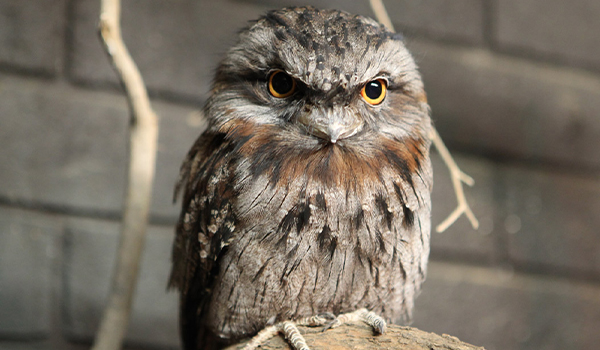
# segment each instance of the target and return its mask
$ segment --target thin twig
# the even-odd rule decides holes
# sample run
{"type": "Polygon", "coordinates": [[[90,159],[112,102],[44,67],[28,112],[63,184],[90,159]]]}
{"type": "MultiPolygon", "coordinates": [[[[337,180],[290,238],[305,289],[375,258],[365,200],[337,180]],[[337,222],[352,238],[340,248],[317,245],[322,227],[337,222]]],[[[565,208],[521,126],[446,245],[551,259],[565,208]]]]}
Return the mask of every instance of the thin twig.
{"type": "MultiPolygon", "coordinates": [[[[479,227],[478,221],[471,210],[465,197],[462,185],[463,182],[470,186],[474,186],[474,180],[465,173],[461,171],[443,142],[436,129],[432,128],[431,140],[439,152],[444,162],[449,169],[458,204],[455,210],[441,223],[436,228],[436,232],[443,232],[457,220],[462,214],[466,215],[475,230],[479,227]]],[[[371,7],[378,21],[383,24],[389,29],[394,31],[394,27],[386,10],[382,0],[369,0],[371,7]]]]}
{"type": "Polygon", "coordinates": [[[472,211],[465,197],[462,185],[464,183],[470,186],[474,186],[474,180],[467,174],[461,171],[443,142],[440,136],[435,128],[432,128],[432,140],[444,162],[449,169],[458,204],[455,210],[441,223],[436,228],[436,232],[443,232],[450,226],[464,213],[469,220],[473,228],[476,229],[479,227],[479,223],[472,211]]]}
{"type": "Polygon", "coordinates": [[[382,0],[370,0],[370,4],[373,11],[378,21],[384,25],[389,29],[393,31],[395,31],[394,27],[382,0]]]}
{"type": "Polygon", "coordinates": [[[100,33],[106,50],[121,80],[126,92],[131,114],[129,148],[130,146],[128,182],[117,262],[113,276],[111,291],[95,341],[93,350],[113,350],[120,349],[128,324],[147,227],[152,187],[154,176],[158,129],[157,117],[151,107],[143,80],[122,39],[120,27],[120,0],[101,0],[100,33]]]}

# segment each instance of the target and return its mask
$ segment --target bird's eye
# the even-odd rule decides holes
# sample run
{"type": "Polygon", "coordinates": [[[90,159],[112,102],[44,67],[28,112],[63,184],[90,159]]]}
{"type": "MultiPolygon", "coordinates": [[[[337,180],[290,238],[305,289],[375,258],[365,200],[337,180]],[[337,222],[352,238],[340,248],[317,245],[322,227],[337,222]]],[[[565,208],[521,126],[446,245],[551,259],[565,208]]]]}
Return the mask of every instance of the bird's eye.
{"type": "Polygon", "coordinates": [[[380,104],[384,99],[386,95],[387,89],[386,83],[384,79],[377,79],[367,83],[361,90],[361,94],[363,97],[369,104],[376,105],[380,104]]]}
{"type": "Polygon", "coordinates": [[[270,93],[275,97],[280,98],[284,98],[288,97],[293,94],[296,88],[296,83],[294,79],[283,71],[279,70],[272,73],[269,78],[268,88],[270,93]]]}

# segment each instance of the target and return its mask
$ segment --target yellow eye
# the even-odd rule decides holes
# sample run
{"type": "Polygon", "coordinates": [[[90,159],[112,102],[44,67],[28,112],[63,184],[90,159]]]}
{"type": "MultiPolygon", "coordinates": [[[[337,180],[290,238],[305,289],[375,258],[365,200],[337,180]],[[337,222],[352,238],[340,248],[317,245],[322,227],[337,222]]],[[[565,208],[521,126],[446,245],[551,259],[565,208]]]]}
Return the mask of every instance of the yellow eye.
{"type": "Polygon", "coordinates": [[[275,97],[280,98],[284,98],[288,97],[293,94],[296,88],[296,81],[290,76],[284,72],[279,70],[272,73],[269,78],[269,85],[268,83],[269,92],[275,97]]]}
{"type": "Polygon", "coordinates": [[[384,99],[386,95],[387,89],[386,83],[384,79],[377,79],[367,83],[361,90],[361,94],[363,97],[369,104],[376,105],[380,104],[384,99]]]}

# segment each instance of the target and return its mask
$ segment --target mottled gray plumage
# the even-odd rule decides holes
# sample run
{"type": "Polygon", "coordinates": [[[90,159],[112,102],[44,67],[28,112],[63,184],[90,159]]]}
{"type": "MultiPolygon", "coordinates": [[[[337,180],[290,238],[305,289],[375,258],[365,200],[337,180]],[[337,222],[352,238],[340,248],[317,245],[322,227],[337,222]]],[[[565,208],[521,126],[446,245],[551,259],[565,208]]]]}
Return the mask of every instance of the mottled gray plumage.
{"type": "Polygon", "coordinates": [[[302,7],[270,12],[241,33],[240,39],[219,66],[205,113],[210,125],[193,146],[182,165],[179,185],[184,189],[182,211],[173,248],[173,265],[170,284],[181,291],[181,329],[185,349],[212,349],[219,343],[228,343],[252,336],[268,324],[329,312],[336,314],[366,308],[395,323],[410,320],[415,298],[424,279],[429,251],[431,171],[429,153],[431,124],[425,92],[416,66],[400,37],[371,19],[338,11],[302,7]],[[288,98],[275,98],[267,87],[270,74],[280,69],[296,80],[297,90],[288,98]],[[387,95],[379,105],[370,105],[361,95],[361,88],[377,78],[387,82],[387,95]]]}

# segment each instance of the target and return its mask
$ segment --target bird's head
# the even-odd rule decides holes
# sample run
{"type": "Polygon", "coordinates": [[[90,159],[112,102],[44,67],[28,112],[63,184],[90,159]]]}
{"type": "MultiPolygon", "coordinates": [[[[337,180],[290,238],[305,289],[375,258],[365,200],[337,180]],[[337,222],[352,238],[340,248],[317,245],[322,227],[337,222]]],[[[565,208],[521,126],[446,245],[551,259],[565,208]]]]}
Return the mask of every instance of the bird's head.
{"type": "Polygon", "coordinates": [[[308,6],[272,11],[241,32],[238,44],[233,47],[219,66],[206,110],[213,129],[245,142],[254,139],[253,150],[273,148],[275,153],[306,152],[343,152],[375,158],[383,148],[408,154],[415,148],[427,154],[431,124],[428,107],[422,81],[414,61],[400,37],[372,19],[334,10],[319,10],[308,6]]]}

